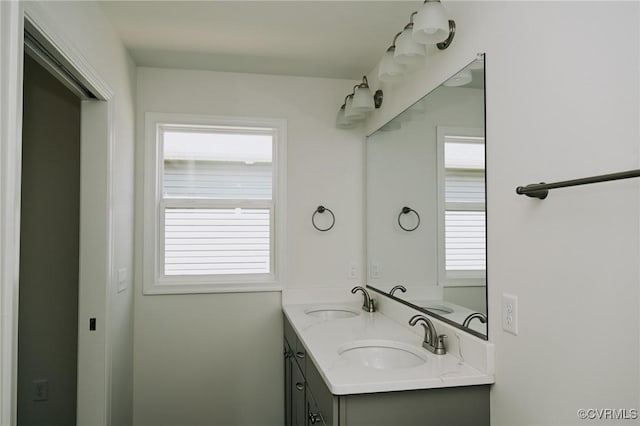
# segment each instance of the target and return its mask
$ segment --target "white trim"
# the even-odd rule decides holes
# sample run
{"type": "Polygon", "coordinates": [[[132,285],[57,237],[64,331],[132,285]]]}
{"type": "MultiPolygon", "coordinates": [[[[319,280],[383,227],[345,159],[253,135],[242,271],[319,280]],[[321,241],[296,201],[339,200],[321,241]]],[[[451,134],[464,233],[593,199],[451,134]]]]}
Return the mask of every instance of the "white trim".
{"type": "MultiPolygon", "coordinates": [[[[13,0],[0,2],[0,210],[0,318],[1,322],[0,405],[0,424],[4,426],[15,425],[17,421],[17,359],[20,210],[21,165],[22,85],[24,45],[23,37],[25,20],[33,27],[68,67],[78,73],[82,81],[100,99],[107,101],[103,116],[98,126],[85,127],[83,116],[83,128],[93,136],[101,128],[101,138],[106,144],[102,158],[105,173],[99,181],[104,185],[100,189],[105,204],[104,221],[96,225],[103,233],[96,238],[101,242],[103,256],[97,260],[105,274],[91,274],[90,281],[100,289],[100,293],[93,302],[93,306],[86,306],[104,327],[104,332],[97,343],[97,349],[103,357],[103,365],[88,384],[90,390],[100,389],[93,404],[78,404],[78,424],[106,425],[110,423],[111,389],[111,354],[109,348],[109,291],[114,275],[112,269],[114,231],[111,207],[112,203],[113,173],[112,166],[114,125],[112,120],[114,104],[113,100],[114,92],[98,74],[84,57],[61,33],[61,29],[52,24],[40,5],[36,2],[21,2],[13,0]],[[95,405],[101,406],[96,414],[95,405]]],[[[78,401],[87,394],[80,389],[80,337],[79,332],[79,378],[78,401]]],[[[96,370],[96,359],[87,359],[88,370],[96,370]]],[[[87,327],[84,319],[80,316],[79,328],[87,327]]],[[[80,279],[80,293],[86,284],[80,279]]],[[[79,313],[84,303],[79,299],[79,313]]]]}
{"type": "Polygon", "coordinates": [[[0,1],[0,328],[0,424],[4,426],[16,425],[17,407],[17,362],[19,253],[21,151],[22,117],[23,12],[21,2],[15,1],[0,1]]]}
{"type": "Polygon", "coordinates": [[[484,128],[456,127],[436,126],[436,142],[437,179],[438,233],[438,266],[437,281],[439,286],[448,287],[486,287],[486,271],[482,278],[478,278],[478,273],[474,271],[462,271],[452,274],[454,279],[448,279],[445,267],[445,196],[444,192],[445,178],[444,155],[444,141],[446,136],[453,134],[457,136],[472,137],[484,137],[484,128]]]}
{"type": "Polygon", "coordinates": [[[143,186],[144,190],[143,269],[143,291],[144,295],[163,294],[216,293],[282,291],[286,264],[286,137],[287,123],[284,119],[217,116],[146,112],[145,117],[144,158],[143,186]],[[157,133],[158,127],[171,128],[177,126],[204,126],[238,128],[252,127],[256,128],[273,129],[274,140],[273,149],[273,177],[272,200],[243,200],[232,205],[232,200],[210,201],[189,200],[189,204],[195,205],[223,207],[236,207],[240,204],[247,207],[268,208],[271,212],[273,234],[271,236],[272,270],[271,274],[259,274],[227,275],[223,277],[207,276],[193,276],[165,277],[161,271],[163,235],[162,205],[180,205],[180,200],[167,200],[162,202],[162,189],[159,185],[162,181],[161,146],[157,133]]]}

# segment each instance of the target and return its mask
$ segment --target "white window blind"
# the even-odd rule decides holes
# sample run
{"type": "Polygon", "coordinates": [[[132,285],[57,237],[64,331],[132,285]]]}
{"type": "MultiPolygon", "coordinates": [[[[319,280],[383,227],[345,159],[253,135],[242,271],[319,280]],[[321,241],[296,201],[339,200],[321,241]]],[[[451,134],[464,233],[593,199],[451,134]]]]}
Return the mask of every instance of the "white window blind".
{"type": "Polygon", "coordinates": [[[270,273],[270,209],[238,209],[165,208],[165,275],[195,275],[251,273],[270,273]]]}
{"type": "Polygon", "coordinates": [[[445,266],[447,271],[461,271],[486,270],[486,255],[485,246],[486,242],[485,229],[485,211],[445,211],[445,266]]]}
{"type": "Polygon", "coordinates": [[[460,136],[453,134],[446,134],[444,138],[444,249],[444,268],[448,279],[464,277],[474,278],[474,271],[480,273],[486,270],[486,225],[485,202],[485,164],[484,137],[460,136]]]}

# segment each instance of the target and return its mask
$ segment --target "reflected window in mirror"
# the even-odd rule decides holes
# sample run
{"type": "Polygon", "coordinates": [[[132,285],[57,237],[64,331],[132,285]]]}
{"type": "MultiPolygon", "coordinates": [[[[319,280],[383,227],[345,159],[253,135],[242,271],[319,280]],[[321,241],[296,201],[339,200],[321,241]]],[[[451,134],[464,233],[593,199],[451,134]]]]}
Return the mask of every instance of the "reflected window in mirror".
{"type": "Polygon", "coordinates": [[[464,321],[468,318],[487,318],[486,292],[487,286],[486,248],[485,111],[484,55],[480,56],[368,137],[366,147],[366,227],[367,285],[373,290],[484,339],[488,338],[486,321],[464,321]],[[405,286],[407,292],[388,293],[397,285],[405,286]],[[407,205],[417,215],[401,215],[407,205]],[[464,73],[465,78],[456,78],[464,73]]]}
{"type": "Polygon", "coordinates": [[[464,286],[485,285],[486,279],[485,153],[484,134],[483,128],[452,128],[438,126],[437,133],[439,210],[438,214],[439,230],[439,281],[442,286],[464,286]]]}

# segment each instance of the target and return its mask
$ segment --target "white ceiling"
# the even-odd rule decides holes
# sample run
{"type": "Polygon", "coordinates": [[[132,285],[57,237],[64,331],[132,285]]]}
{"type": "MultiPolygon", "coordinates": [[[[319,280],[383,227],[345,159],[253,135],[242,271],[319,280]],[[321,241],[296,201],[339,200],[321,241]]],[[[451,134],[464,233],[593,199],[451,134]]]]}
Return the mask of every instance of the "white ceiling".
{"type": "Polygon", "coordinates": [[[139,66],[197,69],[221,71],[353,79],[359,79],[376,65],[395,35],[408,23],[410,13],[419,8],[423,1],[237,1],[103,1],[101,6],[139,66]]]}

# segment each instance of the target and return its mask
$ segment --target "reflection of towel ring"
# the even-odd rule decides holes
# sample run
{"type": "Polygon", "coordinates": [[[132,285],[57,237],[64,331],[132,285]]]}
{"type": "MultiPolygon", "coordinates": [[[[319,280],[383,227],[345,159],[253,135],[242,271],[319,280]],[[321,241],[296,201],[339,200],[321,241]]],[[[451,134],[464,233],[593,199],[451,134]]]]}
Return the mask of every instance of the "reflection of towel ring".
{"type": "Polygon", "coordinates": [[[313,214],[312,217],[312,223],[315,229],[319,230],[317,231],[325,232],[331,229],[332,229],[335,224],[335,216],[333,212],[329,209],[321,205],[319,205],[313,214]],[[322,214],[326,211],[327,212],[331,215],[331,219],[332,221],[330,226],[326,228],[320,228],[316,225],[315,221],[315,217],[318,213],[322,214]]]}
{"type": "Polygon", "coordinates": [[[404,206],[398,216],[398,226],[405,231],[410,232],[415,230],[419,227],[420,223],[420,217],[418,213],[418,212],[411,208],[404,206]],[[413,212],[416,216],[418,221],[414,228],[405,228],[401,223],[401,218],[403,214],[407,214],[411,212],[413,212]]]}

